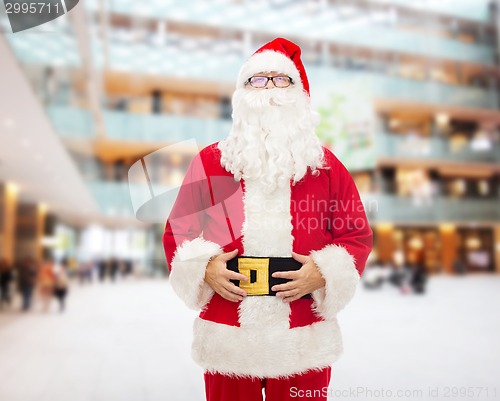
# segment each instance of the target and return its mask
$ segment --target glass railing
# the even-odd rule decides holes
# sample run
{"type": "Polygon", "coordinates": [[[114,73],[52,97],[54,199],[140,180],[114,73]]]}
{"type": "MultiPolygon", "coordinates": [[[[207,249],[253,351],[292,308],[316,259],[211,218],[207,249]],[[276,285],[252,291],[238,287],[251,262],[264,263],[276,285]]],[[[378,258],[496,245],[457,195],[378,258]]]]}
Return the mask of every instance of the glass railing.
{"type": "MultiPolygon", "coordinates": [[[[397,75],[394,71],[398,71],[398,64],[389,64],[380,72],[373,72],[369,66],[337,68],[319,64],[306,64],[307,70],[311,85],[312,93],[320,88],[324,87],[325,83],[339,82],[343,85],[358,80],[362,82],[374,96],[384,98],[394,98],[426,103],[452,105],[465,107],[497,109],[499,105],[498,93],[493,89],[486,89],[469,86],[451,85],[429,80],[408,79],[397,75]]],[[[149,71],[156,74],[182,78],[188,77],[219,82],[234,83],[239,70],[245,59],[234,53],[215,55],[198,51],[186,52],[167,48],[162,52],[151,46],[128,45],[122,44],[111,47],[111,59],[115,69],[128,71],[131,73],[149,71]],[[131,58],[132,53],[135,57],[131,58]]]]}
{"type": "MultiPolygon", "coordinates": [[[[173,0],[166,2],[137,3],[128,0],[110,2],[110,12],[133,15],[138,13],[142,16],[157,19],[174,20],[178,23],[207,25],[233,31],[253,31],[264,34],[288,37],[299,37],[303,40],[320,41],[327,41],[402,52],[489,64],[494,64],[494,47],[480,44],[470,44],[451,39],[398,29],[393,14],[388,11],[379,13],[375,16],[364,8],[356,7],[325,7],[318,11],[310,10],[308,2],[296,2],[285,7],[278,8],[270,2],[246,2],[239,4],[229,0],[215,3],[207,2],[194,4],[180,0],[173,0]],[[248,18],[249,14],[262,16],[264,20],[248,18]],[[341,15],[345,12],[350,15],[341,15]]],[[[447,1],[446,5],[434,11],[455,10],[455,3],[447,1]]],[[[99,6],[97,1],[88,1],[88,7],[98,12],[99,6]]],[[[483,3],[472,9],[487,10],[484,0],[478,0],[483,3]]],[[[443,0],[433,2],[438,3],[443,0]]]]}
{"type": "MultiPolygon", "coordinates": [[[[195,139],[199,145],[206,145],[224,139],[229,134],[232,120],[194,118],[185,116],[133,114],[122,111],[105,111],[106,136],[112,139],[130,141],[161,143],[169,143],[195,139]]],[[[425,137],[377,132],[375,138],[376,154],[380,157],[385,157],[424,160],[445,160],[463,162],[469,161],[476,162],[496,163],[500,162],[500,143],[482,141],[470,142],[460,149],[454,149],[450,141],[443,137],[425,137]]],[[[61,106],[50,106],[47,111],[57,132],[63,137],[86,138],[91,138],[96,134],[90,113],[83,109],[61,106]]]]}
{"type": "Polygon", "coordinates": [[[461,61],[466,61],[484,64],[494,64],[494,47],[481,44],[471,44],[460,42],[455,40],[443,39],[430,35],[425,35],[406,31],[398,30],[397,27],[388,28],[379,26],[363,26],[363,25],[348,33],[332,35],[332,41],[343,43],[347,45],[355,45],[383,50],[390,50],[398,52],[409,53],[461,61]]]}
{"type": "Polygon", "coordinates": [[[128,182],[94,181],[92,182],[87,182],[88,186],[102,213],[108,216],[120,216],[129,217],[134,216],[130,195],[129,186],[128,182]]]}
{"type": "MultiPolygon", "coordinates": [[[[336,7],[327,7],[319,12],[306,13],[298,1],[295,6],[276,9],[262,1],[257,5],[241,5],[229,0],[213,4],[200,2],[196,5],[182,0],[159,2],[134,2],[126,0],[110,2],[110,12],[138,15],[156,20],[163,19],[182,24],[202,24],[224,30],[244,32],[251,31],[263,34],[299,38],[303,41],[328,42],[398,52],[492,65],[495,64],[495,47],[485,44],[467,43],[457,40],[398,29],[397,22],[391,13],[376,17],[361,8],[351,8],[349,17],[342,17],[336,7]],[[256,19],[247,18],[253,12],[269,20],[263,24],[256,19]]],[[[154,31],[140,34],[132,30],[110,29],[109,53],[110,63],[107,68],[123,65],[120,59],[125,56],[127,63],[146,62],[141,71],[148,73],[157,63],[150,58],[142,59],[137,56],[137,47],[150,47],[160,58],[159,64],[173,62],[167,55],[170,46],[175,46],[183,59],[196,52],[203,53],[201,67],[206,64],[202,61],[212,53],[224,58],[225,52],[236,52],[241,57],[249,54],[242,54],[242,46],[229,41],[202,38],[198,40],[188,36],[182,37],[170,32],[166,38],[158,39],[154,31]],[[143,43],[134,42],[134,33],[143,38],[143,43]]],[[[76,38],[70,25],[66,25],[51,24],[50,28],[57,34],[57,41],[54,36],[49,39],[43,34],[19,33],[5,36],[20,63],[73,67],[82,65],[76,38]]],[[[486,0],[478,0],[481,4],[468,3],[466,7],[457,6],[454,1],[432,1],[435,11],[459,11],[465,16],[484,18],[487,12],[486,0]]],[[[103,68],[103,47],[101,37],[95,33],[92,37],[95,68],[103,68]]],[[[87,1],[87,6],[98,13],[100,7],[97,1],[87,1]]],[[[408,0],[390,0],[408,5],[408,0]]],[[[432,10],[430,1],[425,7],[432,10]]]]}
{"type": "Polygon", "coordinates": [[[500,199],[461,199],[445,197],[418,198],[406,197],[400,197],[392,195],[380,194],[369,196],[364,196],[363,200],[371,223],[380,222],[394,223],[455,222],[473,221],[483,222],[500,221],[500,199]]]}
{"type": "MultiPolygon", "coordinates": [[[[371,223],[383,222],[390,223],[460,222],[467,221],[471,222],[500,221],[500,199],[461,199],[445,197],[420,198],[414,197],[399,197],[395,195],[378,194],[374,195],[362,195],[363,202],[368,216],[371,223]]],[[[147,188],[142,188],[139,184],[137,188],[130,188],[129,182],[117,182],[96,181],[87,183],[100,208],[101,212],[108,216],[125,217],[141,217],[133,211],[139,211],[141,205],[132,205],[131,195],[135,192],[147,192],[147,188]]],[[[167,202],[162,202],[164,210],[158,210],[158,222],[163,222],[172,205],[167,202]]],[[[166,186],[162,189],[156,188],[159,198],[167,191],[171,190],[171,187],[166,186]]],[[[162,199],[175,200],[164,196],[162,199]]]]}
{"type": "MultiPolygon", "coordinates": [[[[24,64],[54,66],[81,67],[82,61],[80,56],[76,37],[73,25],[70,18],[60,18],[57,20],[37,27],[12,34],[9,23],[4,24],[6,34],[2,36],[9,44],[12,50],[19,62],[24,64]]],[[[8,14],[0,12],[0,21],[7,18],[8,14]]]]}
{"type": "Polygon", "coordinates": [[[105,111],[104,115],[106,128],[106,133],[107,137],[113,139],[142,141],[163,142],[172,142],[183,141],[189,139],[194,139],[199,143],[203,143],[207,144],[215,142],[227,136],[231,126],[231,121],[225,120],[168,115],[140,114],[134,114],[122,111],[105,111]]]}
{"type": "MultiPolygon", "coordinates": [[[[135,114],[122,111],[104,111],[106,138],[130,141],[155,142],[161,143],[183,141],[189,139],[194,139],[201,144],[209,144],[222,139],[228,135],[232,121],[219,119],[198,118],[181,116],[145,114],[135,114]]],[[[89,111],[81,108],[68,106],[58,106],[54,105],[47,108],[47,112],[56,130],[62,137],[81,138],[92,138],[96,135],[93,120],[89,111]]]]}
{"type": "Polygon", "coordinates": [[[380,97],[402,99],[427,103],[462,106],[464,107],[485,108],[495,109],[499,107],[498,94],[493,90],[489,90],[463,86],[456,86],[441,84],[436,82],[404,79],[399,77],[389,76],[375,76],[373,73],[374,94],[380,97]]]}
{"type": "MultiPolygon", "coordinates": [[[[371,65],[334,68],[321,63],[306,63],[312,89],[321,88],[325,82],[340,82],[344,84],[356,80],[362,81],[374,96],[383,98],[400,99],[425,103],[492,109],[500,108],[499,93],[495,90],[462,85],[451,85],[429,80],[408,79],[396,74],[402,66],[396,63],[377,66],[381,72],[374,72],[371,65]]],[[[245,60],[239,52],[227,51],[216,53],[200,50],[187,51],[171,46],[161,46],[115,43],[109,49],[111,69],[133,73],[150,73],[174,77],[210,80],[221,83],[235,83],[239,69],[245,60]]],[[[56,56],[48,54],[46,60],[33,60],[33,63],[50,65],[56,56]]],[[[62,90],[58,97],[64,99],[68,98],[69,90],[62,90]]],[[[68,121],[60,121],[64,125],[73,124],[70,118],[58,116],[68,121]]],[[[36,86],[42,87],[44,83],[43,79],[36,86]]],[[[59,52],[66,54],[63,48],[58,48],[59,52]]],[[[25,45],[22,49],[29,49],[31,45],[25,45]]],[[[29,64],[29,60],[20,59],[29,64]]],[[[394,41],[399,41],[395,34],[394,41]]],[[[66,82],[63,86],[70,86],[66,82]]],[[[434,46],[427,43],[425,46],[434,46]]],[[[10,37],[17,35],[6,35],[10,37]]]]}
{"type": "Polygon", "coordinates": [[[371,0],[369,1],[385,4],[391,4],[411,8],[417,10],[423,10],[466,19],[474,20],[480,22],[487,22],[489,18],[488,7],[489,0],[442,0],[434,1],[412,0],[371,0]]]}
{"type": "Polygon", "coordinates": [[[151,223],[164,223],[170,211],[177,194],[176,190],[171,186],[167,185],[155,184],[154,186],[156,198],[148,198],[141,195],[149,193],[149,187],[147,183],[130,183],[127,181],[120,182],[110,181],[89,181],[88,186],[102,213],[107,216],[112,217],[120,217],[135,218],[140,221],[151,223]]]}
{"type": "MultiPolygon", "coordinates": [[[[338,82],[346,83],[352,81],[362,80],[374,96],[386,98],[406,99],[418,102],[480,108],[497,109],[499,105],[498,94],[495,89],[486,89],[469,86],[450,85],[430,80],[409,79],[396,75],[398,69],[396,65],[388,65],[386,69],[377,73],[372,71],[369,66],[352,68],[336,68],[313,64],[306,64],[312,90],[325,87],[325,83],[338,82]]],[[[111,49],[111,59],[116,68],[129,71],[149,71],[153,73],[179,77],[186,77],[223,82],[233,83],[236,79],[239,69],[246,60],[234,54],[226,54],[219,57],[213,55],[194,52],[189,54],[175,50],[160,52],[155,48],[144,46],[131,45],[122,45],[124,52],[117,48],[111,49]],[[129,53],[138,55],[131,59],[129,53]],[[145,60],[152,60],[149,66],[145,60]]]]}
{"type": "Polygon", "coordinates": [[[362,88],[364,93],[371,94],[374,98],[391,99],[399,99],[413,102],[477,108],[499,109],[499,95],[493,90],[463,86],[454,86],[426,80],[407,79],[393,75],[389,75],[360,70],[354,71],[343,69],[314,68],[310,69],[311,87],[321,87],[321,82],[338,82],[345,86],[346,81],[355,84],[357,89],[362,88]]]}
{"type": "Polygon", "coordinates": [[[63,137],[82,138],[92,138],[95,134],[95,128],[93,118],[90,112],[85,109],[71,106],[55,105],[51,105],[46,108],[49,117],[57,133],[63,137]]]}
{"type": "Polygon", "coordinates": [[[449,139],[442,137],[423,137],[412,135],[402,135],[386,133],[377,133],[375,142],[377,147],[377,155],[380,157],[387,157],[404,159],[431,160],[441,160],[465,162],[478,162],[493,163],[500,162],[500,143],[491,141],[470,141],[462,147],[454,149],[449,139]]]}

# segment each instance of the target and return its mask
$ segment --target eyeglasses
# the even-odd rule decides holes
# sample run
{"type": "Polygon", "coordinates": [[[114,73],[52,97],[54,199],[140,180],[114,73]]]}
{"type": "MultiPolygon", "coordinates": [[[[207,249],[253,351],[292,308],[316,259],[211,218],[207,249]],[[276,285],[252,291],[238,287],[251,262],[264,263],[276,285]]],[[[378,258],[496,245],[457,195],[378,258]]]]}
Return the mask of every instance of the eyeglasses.
{"type": "Polygon", "coordinates": [[[274,86],[278,88],[285,88],[289,86],[294,83],[291,77],[287,76],[275,76],[271,77],[265,76],[251,76],[245,83],[255,88],[262,88],[266,87],[270,79],[272,81],[274,86]]]}

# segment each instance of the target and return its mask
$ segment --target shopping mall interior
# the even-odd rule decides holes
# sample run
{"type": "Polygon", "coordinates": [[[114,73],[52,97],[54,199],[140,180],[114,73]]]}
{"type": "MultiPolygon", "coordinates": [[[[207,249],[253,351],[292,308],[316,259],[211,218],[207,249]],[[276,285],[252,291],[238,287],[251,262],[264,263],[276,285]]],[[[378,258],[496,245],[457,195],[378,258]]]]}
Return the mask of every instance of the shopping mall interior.
{"type": "Polygon", "coordinates": [[[175,193],[194,154],[204,146],[227,137],[231,124],[231,97],[239,66],[254,50],[280,33],[300,44],[311,82],[313,105],[324,119],[317,131],[324,144],[332,149],[350,170],[363,197],[375,235],[374,259],[382,263],[421,263],[429,273],[453,273],[458,260],[468,272],[500,272],[500,121],[497,14],[494,4],[481,0],[455,8],[442,2],[362,1],[272,1],[268,2],[224,1],[194,7],[175,1],[140,4],[124,1],[108,3],[95,0],[34,31],[10,33],[9,19],[3,18],[1,46],[3,76],[0,229],[1,254],[13,261],[28,255],[39,259],[48,254],[70,260],[73,266],[100,258],[130,259],[147,273],[161,274],[167,271],[159,239],[175,193]],[[266,15],[264,26],[244,17],[249,12],[266,15]]]}
{"type": "Polygon", "coordinates": [[[201,149],[228,136],[232,125],[232,97],[240,67],[257,48],[279,36],[299,44],[310,83],[311,107],[320,115],[317,137],[344,163],[356,183],[374,235],[374,247],[355,299],[341,318],[345,347],[344,358],[334,365],[332,399],[492,399],[500,395],[497,381],[500,357],[498,345],[499,319],[489,312],[499,300],[500,260],[500,0],[224,0],[200,1],[62,0],[63,15],[30,28],[14,29],[16,18],[0,3],[0,276],[10,269],[15,273],[0,289],[0,399],[7,401],[195,400],[203,398],[202,370],[189,359],[193,311],[188,311],[171,289],[162,241],[165,223],[191,160],[201,149]],[[48,262],[55,275],[67,271],[68,299],[37,290],[34,307],[19,283],[22,269],[36,264],[43,272],[48,262]],[[403,267],[420,273],[419,289],[394,272],[403,267]],[[372,391],[393,391],[386,398],[372,391]]]}

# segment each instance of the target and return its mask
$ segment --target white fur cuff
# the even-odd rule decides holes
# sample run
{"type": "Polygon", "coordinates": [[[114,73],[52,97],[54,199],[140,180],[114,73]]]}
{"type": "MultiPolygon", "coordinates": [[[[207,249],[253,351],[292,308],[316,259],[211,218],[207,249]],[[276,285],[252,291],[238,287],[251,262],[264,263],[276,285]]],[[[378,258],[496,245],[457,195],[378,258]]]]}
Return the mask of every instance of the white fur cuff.
{"type": "Polygon", "coordinates": [[[344,308],[354,295],[360,277],[355,265],[354,258],[344,247],[337,245],[329,245],[318,251],[313,251],[310,255],[316,264],[326,283],[326,286],[317,290],[313,291],[312,296],[315,302],[315,312],[325,320],[330,320],[335,319],[338,312],[344,308]]]}
{"type": "Polygon", "coordinates": [[[190,241],[186,240],[179,246],[178,246],[171,264],[172,270],[170,274],[169,281],[176,294],[192,309],[198,310],[204,307],[210,300],[215,292],[210,287],[204,280],[206,267],[211,257],[223,253],[221,247],[215,243],[200,238],[196,238],[190,241]]]}

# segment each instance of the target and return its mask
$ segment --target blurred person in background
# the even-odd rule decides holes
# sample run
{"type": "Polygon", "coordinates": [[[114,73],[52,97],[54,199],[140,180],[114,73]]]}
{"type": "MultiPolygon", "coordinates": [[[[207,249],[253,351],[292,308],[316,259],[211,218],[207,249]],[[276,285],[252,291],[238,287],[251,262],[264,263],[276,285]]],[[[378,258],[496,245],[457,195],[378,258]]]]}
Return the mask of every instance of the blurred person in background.
{"type": "Polygon", "coordinates": [[[393,264],[390,266],[391,272],[391,273],[389,277],[389,282],[393,285],[399,288],[400,288],[403,278],[403,271],[401,266],[397,264],[393,264]]]}
{"type": "Polygon", "coordinates": [[[403,262],[401,263],[395,263],[391,265],[391,272],[389,276],[388,281],[393,285],[403,294],[409,293],[409,289],[410,273],[409,266],[403,262]]]}
{"type": "Polygon", "coordinates": [[[133,274],[133,261],[129,259],[126,259],[123,263],[124,268],[123,269],[123,274],[125,278],[133,274]]]}
{"type": "Polygon", "coordinates": [[[38,292],[40,299],[42,312],[48,312],[54,293],[54,285],[55,281],[54,268],[54,260],[51,258],[46,258],[41,265],[38,272],[37,282],[38,288],[38,292]]]}
{"type": "Polygon", "coordinates": [[[65,310],[65,300],[67,296],[69,288],[69,281],[67,269],[69,269],[63,264],[56,266],[54,273],[54,291],[53,293],[57,300],[59,304],[59,311],[62,312],[65,310]]]}
{"type": "Polygon", "coordinates": [[[31,307],[33,294],[37,280],[38,266],[35,261],[32,257],[25,257],[21,262],[18,267],[18,287],[22,297],[22,311],[28,311],[31,307]]]}
{"type": "Polygon", "coordinates": [[[54,68],[50,66],[45,68],[44,74],[45,76],[42,82],[42,94],[43,100],[46,105],[50,105],[55,99],[55,96],[57,92],[57,82],[56,73],[54,68]]]}
{"type": "Polygon", "coordinates": [[[413,274],[413,265],[407,262],[405,262],[400,270],[401,275],[400,290],[402,294],[408,294],[412,291],[411,282],[413,274]]]}
{"type": "Polygon", "coordinates": [[[5,303],[8,307],[11,303],[10,290],[10,284],[13,279],[12,267],[7,258],[0,259],[0,309],[3,309],[5,303]]]}
{"type": "Polygon", "coordinates": [[[387,277],[387,271],[383,268],[381,263],[377,259],[373,262],[368,264],[367,265],[364,272],[363,271],[362,281],[364,288],[371,289],[380,289],[383,285],[387,277]]]}
{"type": "Polygon", "coordinates": [[[396,249],[393,254],[392,262],[390,266],[391,271],[388,278],[389,283],[390,283],[396,287],[403,293],[403,287],[405,284],[406,276],[405,261],[406,263],[404,252],[400,249],[396,249]]]}
{"type": "Polygon", "coordinates": [[[105,259],[101,259],[97,262],[99,282],[103,282],[105,280],[108,270],[108,263],[105,259]]]}
{"type": "Polygon", "coordinates": [[[454,272],[458,275],[464,275],[466,272],[466,265],[462,259],[460,258],[456,258],[453,264],[453,268],[454,272]]]}
{"type": "Polygon", "coordinates": [[[109,266],[110,270],[110,277],[112,282],[116,282],[115,281],[117,277],[120,273],[120,265],[121,265],[119,260],[113,257],[110,262],[109,266]]]}
{"type": "Polygon", "coordinates": [[[412,289],[415,294],[424,294],[428,276],[424,266],[421,264],[417,263],[412,266],[412,275],[410,283],[412,289]]]}
{"type": "Polygon", "coordinates": [[[87,262],[82,262],[79,266],[78,276],[79,280],[79,283],[82,285],[88,282],[88,283],[92,283],[93,278],[94,264],[92,261],[85,261],[87,262]]]}
{"type": "Polygon", "coordinates": [[[301,48],[286,39],[278,38],[262,47],[248,59],[240,71],[233,99],[233,124],[229,138],[202,150],[191,163],[165,228],[163,243],[171,272],[169,280],[173,289],[188,306],[201,311],[194,325],[193,357],[205,370],[206,397],[208,401],[260,401],[264,389],[267,401],[304,400],[326,400],[326,394],[320,391],[328,387],[332,364],[341,355],[342,341],[337,316],[353,296],[372,245],[372,233],[352,177],[338,159],[327,149],[322,147],[315,132],[319,117],[311,111],[308,79],[300,57],[301,48]],[[315,397],[299,396],[308,390],[314,391],[315,397]]]}

